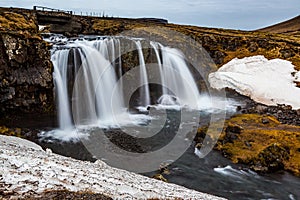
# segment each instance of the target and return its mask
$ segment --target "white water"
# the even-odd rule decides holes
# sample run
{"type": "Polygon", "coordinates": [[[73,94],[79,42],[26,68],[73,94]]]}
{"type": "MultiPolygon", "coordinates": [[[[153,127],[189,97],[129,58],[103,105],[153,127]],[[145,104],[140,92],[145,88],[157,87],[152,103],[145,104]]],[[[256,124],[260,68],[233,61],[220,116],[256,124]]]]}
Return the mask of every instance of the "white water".
{"type": "Polygon", "coordinates": [[[140,41],[135,41],[139,57],[140,77],[140,83],[141,87],[140,94],[140,102],[141,106],[146,106],[150,105],[150,96],[148,80],[147,72],[145,62],[141,44],[140,41]]]}
{"type": "MultiPolygon", "coordinates": [[[[164,86],[166,82],[165,81],[163,73],[164,72],[163,70],[162,63],[159,53],[159,48],[163,45],[158,44],[160,43],[154,42],[151,41],[150,44],[151,46],[154,50],[156,57],[159,69],[161,81],[162,85],[164,86]]],[[[168,94],[167,89],[166,87],[162,87],[162,91],[163,95],[161,96],[163,96],[168,94]]]]}
{"type": "MultiPolygon", "coordinates": [[[[51,135],[58,139],[65,140],[69,137],[73,137],[82,136],[74,130],[74,122],[77,125],[94,125],[101,126],[118,125],[117,116],[121,116],[120,121],[125,119],[127,123],[131,122],[126,114],[121,90],[117,86],[117,79],[115,71],[110,62],[115,60],[115,56],[109,57],[112,51],[114,54],[114,43],[109,40],[91,41],[93,42],[83,41],[77,41],[66,46],[66,49],[55,51],[52,56],[52,60],[54,65],[54,77],[58,102],[58,113],[60,130],[52,131],[51,135]],[[68,89],[70,82],[74,82],[72,94],[68,93],[68,89]],[[76,52],[73,57],[69,56],[71,51],[76,52]],[[70,60],[74,62],[70,67],[70,60]],[[72,76],[77,78],[71,81],[72,76]],[[81,62],[79,67],[78,59],[81,62]],[[69,74],[76,73],[72,75],[69,74]]],[[[45,133],[44,135],[49,136],[49,134],[45,133]]]]}
{"type": "Polygon", "coordinates": [[[253,171],[249,170],[245,171],[246,170],[239,170],[235,169],[228,165],[229,166],[214,168],[214,170],[215,172],[227,177],[229,177],[246,181],[248,177],[255,178],[259,179],[261,177],[258,174],[253,171]]]}
{"type": "MultiPolygon", "coordinates": [[[[62,140],[67,140],[85,136],[85,131],[76,132],[75,126],[83,130],[92,127],[102,127],[106,128],[127,126],[134,126],[140,124],[145,124],[145,121],[152,119],[146,115],[136,115],[130,114],[125,106],[123,95],[123,83],[116,83],[122,76],[122,68],[121,51],[122,41],[118,38],[98,38],[90,41],[84,39],[68,42],[64,45],[53,50],[52,59],[55,71],[54,78],[56,89],[56,94],[58,102],[59,130],[52,131],[44,134],[46,137],[51,135],[56,138],[62,140]]],[[[162,85],[162,96],[157,98],[158,105],[151,105],[157,109],[180,109],[183,107],[205,110],[209,112],[219,108],[214,108],[213,98],[206,95],[200,96],[199,92],[193,77],[189,70],[183,54],[178,50],[173,48],[167,47],[155,42],[151,42],[150,44],[155,54],[162,85]]],[[[148,82],[148,76],[145,59],[143,53],[143,47],[141,41],[132,39],[138,53],[140,76],[136,78],[142,86],[140,90],[139,103],[139,109],[146,111],[150,103],[150,90],[148,82]]],[[[223,102],[223,99],[219,99],[218,102],[223,102]]],[[[220,107],[221,110],[226,108],[220,107]]]]}
{"type": "Polygon", "coordinates": [[[187,106],[193,108],[198,108],[198,99],[200,96],[197,86],[191,73],[185,61],[185,57],[179,50],[169,47],[165,47],[160,44],[155,42],[151,42],[151,46],[154,48],[158,63],[162,85],[165,86],[162,88],[163,92],[163,96],[157,101],[161,104],[170,105],[178,105],[187,106]],[[160,58],[158,49],[161,49],[162,59],[160,58]],[[176,96],[176,98],[173,97],[176,96]]]}
{"type": "Polygon", "coordinates": [[[52,56],[52,60],[54,68],[54,74],[53,74],[55,81],[55,87],[59,95],[57,96],[58,108],[59,116],[58,114],[60,128],[64,130],[68,129],[72,129],[72,124],[70,108],[68,95],[67,86],[67,80],[68,60],[69,50],[61,50],[52,56]]]}

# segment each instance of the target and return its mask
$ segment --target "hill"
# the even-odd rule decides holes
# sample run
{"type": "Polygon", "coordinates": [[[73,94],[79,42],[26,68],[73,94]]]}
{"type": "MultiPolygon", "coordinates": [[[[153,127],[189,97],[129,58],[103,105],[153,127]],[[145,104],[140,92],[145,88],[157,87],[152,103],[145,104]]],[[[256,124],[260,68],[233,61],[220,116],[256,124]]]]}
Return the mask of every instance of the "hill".
{"type": "Polygon", "coordinates": [[[295,35],[300,36],[300,15],[291,19],[277,24],[260,29],[258,31],[268,32],[275,33],[282,33],[297,36],[295,35]]]}

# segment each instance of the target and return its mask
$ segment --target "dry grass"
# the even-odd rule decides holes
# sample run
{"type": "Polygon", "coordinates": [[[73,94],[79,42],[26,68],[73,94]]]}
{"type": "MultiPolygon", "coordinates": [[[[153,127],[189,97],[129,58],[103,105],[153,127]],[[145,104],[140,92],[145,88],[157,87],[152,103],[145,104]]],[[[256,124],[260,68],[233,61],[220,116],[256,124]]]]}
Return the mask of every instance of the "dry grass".
{"type": "Polygon", "coordinates": [[[34,21],[33,19],[27,19],[27,17],[23,16],[23,15],[11,12],[0,12],[0,22],[1,26],[0,27],[0,31],[25,31],[33,33],[37,32],[37,26],[34,21]]]}

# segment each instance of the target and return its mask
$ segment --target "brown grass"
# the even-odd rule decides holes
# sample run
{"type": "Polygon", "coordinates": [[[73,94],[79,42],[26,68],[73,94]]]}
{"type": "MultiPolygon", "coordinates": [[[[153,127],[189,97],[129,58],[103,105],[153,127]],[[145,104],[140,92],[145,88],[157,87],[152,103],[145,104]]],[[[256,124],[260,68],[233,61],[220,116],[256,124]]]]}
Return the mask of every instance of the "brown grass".
{"type": "Polygon", "coordinates": [[[11,12],[1,12],[0,15],[0,22],[1,26],[0,27],[0,31],[22,31],[33,32],[37,32],[37,26],[34,21],[33,19],[26,19],[26,17],[20,14],[15,13],[11,12]]]}

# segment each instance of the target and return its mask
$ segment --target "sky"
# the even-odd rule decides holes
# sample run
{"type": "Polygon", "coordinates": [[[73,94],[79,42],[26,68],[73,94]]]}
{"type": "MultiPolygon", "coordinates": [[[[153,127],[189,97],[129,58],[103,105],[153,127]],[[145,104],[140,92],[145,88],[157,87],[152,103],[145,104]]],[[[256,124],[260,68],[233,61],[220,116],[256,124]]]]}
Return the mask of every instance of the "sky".
{"type": "Polygon", "coordinates": [[[35,5],[44,6],[61,9],[75,11],[75,13],[105,13],[105,15],[117,17],[130,17],[134,18],[141,17],[154,17],[167,19],[171,23],[185,24],[210,27],[245,30],[253,30],[271,25],[291,18],[300,15],[300,0],[214,0],[0,0],[0,7],[16,7],[31,8],[35,5]]]}

